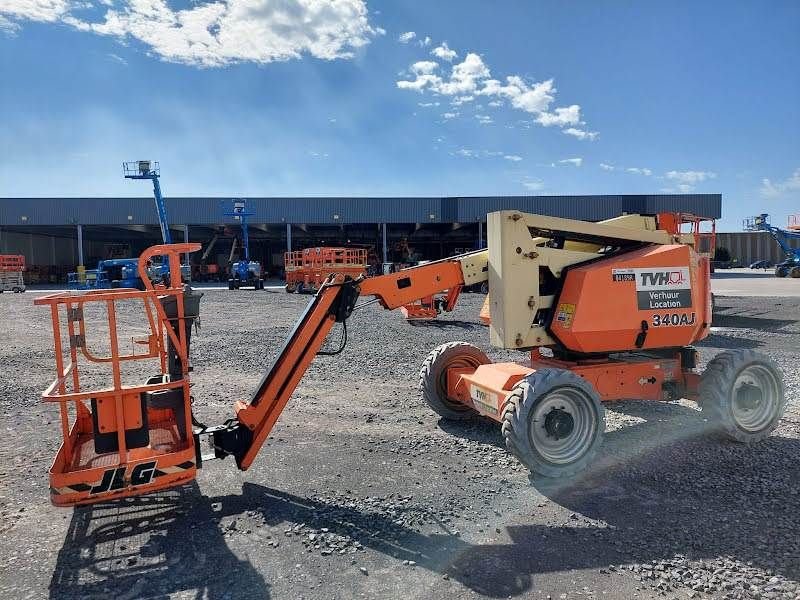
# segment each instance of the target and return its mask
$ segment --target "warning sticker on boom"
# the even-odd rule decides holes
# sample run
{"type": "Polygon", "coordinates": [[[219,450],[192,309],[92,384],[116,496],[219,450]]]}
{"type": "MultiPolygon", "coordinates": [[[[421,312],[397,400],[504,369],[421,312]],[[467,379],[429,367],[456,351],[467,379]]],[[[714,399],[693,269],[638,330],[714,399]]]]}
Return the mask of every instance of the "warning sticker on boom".
{"type": "Polygon", "coordinates": [[[690,274],[688,267],[660,267],[662,268],[629,269],[634,272],[638,306],[640,310],[687,308],[692,306],[690,274]]]}

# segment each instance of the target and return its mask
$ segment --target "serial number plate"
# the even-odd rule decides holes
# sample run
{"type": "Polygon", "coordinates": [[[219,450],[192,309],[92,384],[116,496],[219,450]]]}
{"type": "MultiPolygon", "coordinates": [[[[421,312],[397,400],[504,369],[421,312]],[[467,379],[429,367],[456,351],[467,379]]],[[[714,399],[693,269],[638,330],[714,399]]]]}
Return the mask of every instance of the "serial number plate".
{"type": "Polygon", "coordinates": [[[655,327],[678,326],[693,326],[696,322],[696,317],[695,313],[686,314],[670,313],[665,313],[661,314],[652,314],[652,325],[655,327]]]}

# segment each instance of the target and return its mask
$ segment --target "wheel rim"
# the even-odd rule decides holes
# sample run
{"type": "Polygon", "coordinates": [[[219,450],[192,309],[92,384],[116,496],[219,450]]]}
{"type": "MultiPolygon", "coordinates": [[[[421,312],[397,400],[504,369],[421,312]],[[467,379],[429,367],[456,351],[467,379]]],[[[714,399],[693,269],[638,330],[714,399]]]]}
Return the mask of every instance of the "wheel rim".
{"type": "Polygon", "coordinates": [[[738,375],[734,383],[732,391],[732,415],[738,426],[747,432],[758,432],[771,424],[780,402],[780,387],[777,379],[770,369],[762,365],[750,365],[742,370],[738,375]]]}
{"type": "Polygon", "coordinates": [[[528,430],[531,444],[544,459],[555,464],[567,464],[579,460],[590,448],[596,436],[598,418],[592,400],[585,392],[577,388],[565,386],[552,391],[541,398],[531,413],[531,420],[528,430]]]}

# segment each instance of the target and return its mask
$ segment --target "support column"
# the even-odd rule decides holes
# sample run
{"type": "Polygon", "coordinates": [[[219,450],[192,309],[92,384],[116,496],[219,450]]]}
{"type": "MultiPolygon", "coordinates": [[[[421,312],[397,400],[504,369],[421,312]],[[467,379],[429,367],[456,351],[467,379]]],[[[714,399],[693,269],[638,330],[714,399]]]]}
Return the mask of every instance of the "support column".
{"type": "Polygon", "coordinates": [[[288,252],[292,252],[292,227],[290,223],[286,223],[286,228],[287,251],[288,252]]]}
{"type": "MultiPolygon", "coordinates": [[[[188,243],[189,241],[189,227],[186,223],[183,226],[183,231],[184,243],[188,243]]],[[[186,265],[190,265],[190,254],[187,252],[185,255],[185,263],[186,265]]]]}
{"type": "Polygon", "coordinates": [[[388,256],[387,233],[387,224],[383,222],[382,227],[382,245],[383,263],[389,263],[388,256]]]}
{"type": "Polygon", "coordinates": [[[80,271],[84,266],[83,241],[83,232],[81,224],[77,224],[77,238],[78,260],[78,265],[80,271]]]}

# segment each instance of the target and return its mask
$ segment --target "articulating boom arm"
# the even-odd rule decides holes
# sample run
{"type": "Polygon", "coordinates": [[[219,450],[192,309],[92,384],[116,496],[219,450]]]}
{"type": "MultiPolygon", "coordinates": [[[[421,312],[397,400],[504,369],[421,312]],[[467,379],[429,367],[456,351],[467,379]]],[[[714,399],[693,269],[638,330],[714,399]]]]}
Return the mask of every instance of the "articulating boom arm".
{"type": "Polygon", "coordinates": [[[211,443],[218,458],[233,455],[240,469],[246,470],[252,463],[310,364],[321,349],[328,334],[336,322],[344,323],[355,308],[358,296],[373,296],[385,309],[394,309],[430,295],[486,280],[487,252],[481,251],[411,268],[390,274],[362,280],[347,280],[341,275],[330,277],[306,308],[248,403],[238,401],[235,406],[236,417],[222,425],[204,430],[211,436],[211,443]]]}

